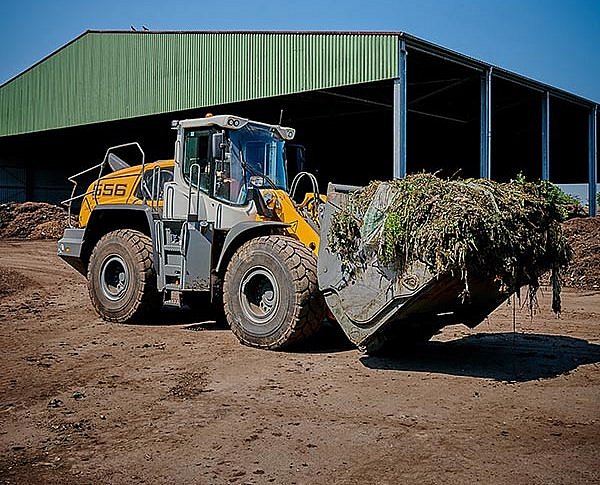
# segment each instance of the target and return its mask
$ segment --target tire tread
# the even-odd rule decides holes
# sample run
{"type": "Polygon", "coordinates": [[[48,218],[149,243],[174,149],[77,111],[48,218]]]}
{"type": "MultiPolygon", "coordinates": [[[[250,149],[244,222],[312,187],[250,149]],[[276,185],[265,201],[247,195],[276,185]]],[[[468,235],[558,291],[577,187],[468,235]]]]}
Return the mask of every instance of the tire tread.
{"type": "Polygon", "coordinates": [[[96,311],[104,320],[119,323],[129,323],[155,314],[160,307],[162,302],[160,294],[157,289],[156,273],[154,265],[152,241],[150,237],[139,231],[131,229],[118,229],[104,235],[97,243],[88,266],[88,287],[92,303],[96,311]],[[141,283],[137,289],[134,299],[134,304],[122,315],[115,316],[105,312],[95,296],[92,281],[94,266],[93,262],[96,248],[100,247],[108,241],[115,238],[120,239],[128,245],[138,263],[137,272],[132,277],[137,278],[141,283]]]}
{"type": "Polygon", "coordinates": [[[242,343],[251,346],[269,349],[282,349],[289,348],[302,342],[315,334],[319,329],[325,313],[324,300],[318,288],[316,256],[299,241],[288,236],[276,235],[269,235],[250,240],[239,248],[230,261],[225,274],[223,297],[226,318],[233,332],[242,343]],[[231,278],[230,269],[240,260],[249,260],[258,248],[266,252],[280,254],[292,278],[292,282],[295,289],[292,317],[284,332],[274,340],[270,339],[259,340],[248,337],[236,322],[231,300],[234,296],[231,287],[231,278]]]}

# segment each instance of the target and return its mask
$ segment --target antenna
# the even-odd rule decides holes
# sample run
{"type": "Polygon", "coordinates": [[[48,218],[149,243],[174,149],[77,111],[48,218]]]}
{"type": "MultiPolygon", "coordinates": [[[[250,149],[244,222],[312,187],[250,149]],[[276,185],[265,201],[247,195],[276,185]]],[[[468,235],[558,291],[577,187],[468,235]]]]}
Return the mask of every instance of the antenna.
{"type": "Polygon", "coordinates": [[[282,108],[280,111],[280,115],[279,122],[278,124],[280,125],[282,124],[283,114],[284,110],[282,108]]]}

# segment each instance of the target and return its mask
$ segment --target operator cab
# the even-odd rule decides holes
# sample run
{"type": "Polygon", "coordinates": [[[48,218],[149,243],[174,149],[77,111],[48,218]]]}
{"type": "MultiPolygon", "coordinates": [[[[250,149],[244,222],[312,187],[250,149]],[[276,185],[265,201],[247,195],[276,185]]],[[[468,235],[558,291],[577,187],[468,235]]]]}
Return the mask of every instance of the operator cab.
{"type": "Polygon", "coordinates": [[[238,117],[226,115],[220,115],[197,119],[173,122],[173,128],[178,130],[176,149],[176,164],[174,184],[190,189],[190,198],[197,191],[207,204],[207,218],[211,220],[211,208],[222,204],[234,210],[233,217],[236,210],[244,209],[245,214],[252,210],[250,206],[253,202],[253,189],[268,188],[286,190],[288,182],[286,173],[285,142],[295,136],[295,129],[251,121],[238,117]]]}

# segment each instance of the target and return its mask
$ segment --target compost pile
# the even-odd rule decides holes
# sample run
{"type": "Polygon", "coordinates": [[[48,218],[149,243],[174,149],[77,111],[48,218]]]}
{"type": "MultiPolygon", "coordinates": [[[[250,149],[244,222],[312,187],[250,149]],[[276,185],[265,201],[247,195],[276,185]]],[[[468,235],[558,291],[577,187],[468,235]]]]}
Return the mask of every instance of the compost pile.
{"type": "Polygon", "coordinates": [[[573,250],[574,256],[573,260],[565,274],[564,281],[566,286],[589,290],[596,290],[600,289],[600,216],[590,218],[577,218],[569,220],[563,223],[563,230],[571,245],[573,250]]]}
{"type": "Polygon", "coordinates": [[[519,291],[520,286],[528,285],[529,304],[533,309],[540,276],[550,269],[553,292],[553,311],[560,312],[561,278],[572,257],[572,250],[561,229],[561,222],[567,214],[558,201],[556,187],[547,182],[527,182],[521,179],[507,183],[499,183],[485,179],[445,180],[431,174],[420,173],[398,180],[382,182],[376,181],[350,196],[348,206],[336,213],[332,219],[328,240],[331,249],[339,254],[348,271],[359,271],[361,262],[367,261],[367,255],[376,252],[379,263],[400,273],[415,261],[422,261],[433,274],[449,272],[461,279],[464,286],[462,298],[469,298],[469,280],[471,275],[485,274],[499,280],[502,290],[508,294],[519,291]]]}
{"type": "Polygon", "coordinates": [[[38,202],[25,202],[23,203],[14,203],[0,204],[0,238],[13,239],[57,239],[62,237],[63,231],[68,225],[67,221],[68,217],[66,210],[58,206],[46,203],[38,202]]]}

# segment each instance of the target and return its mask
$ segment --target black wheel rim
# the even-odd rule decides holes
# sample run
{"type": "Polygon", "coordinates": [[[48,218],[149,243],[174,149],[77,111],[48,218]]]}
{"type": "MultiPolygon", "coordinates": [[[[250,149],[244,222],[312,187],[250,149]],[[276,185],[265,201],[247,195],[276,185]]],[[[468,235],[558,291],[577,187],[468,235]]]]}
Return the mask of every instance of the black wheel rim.
{"type": "Polygon", "coordinates": [[[103,295],[108,299],[114,301],[121,299],[127,290],[129,281],[129,274],[127,266],[122,257],[118,255],[112,255],[105,259],[102,265],[100,275],[100,284],[103,295]]]}
{"type": "Polygon", "coordinates": [[[242,309],[249,320],[256,325],[262,325],[268,322],[276,312],[279,305],[280,297],[280,291],[276,280],[272,272],[264,267],[253,267],[245,273],[241,281],[239,298],[242,309]]]}

